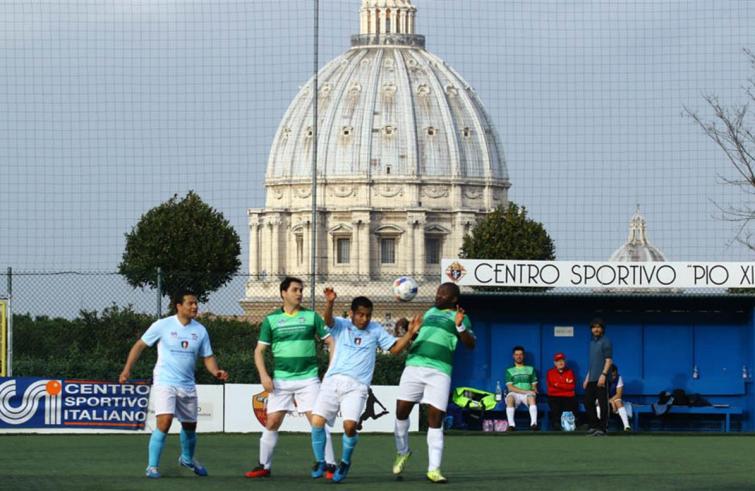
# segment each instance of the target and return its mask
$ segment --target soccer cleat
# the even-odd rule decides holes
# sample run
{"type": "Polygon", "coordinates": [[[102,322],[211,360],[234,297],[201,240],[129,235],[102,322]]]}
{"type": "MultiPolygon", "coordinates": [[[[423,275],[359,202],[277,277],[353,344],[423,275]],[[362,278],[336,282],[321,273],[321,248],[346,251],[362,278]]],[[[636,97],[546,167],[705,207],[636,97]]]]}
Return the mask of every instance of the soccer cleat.
{"type": "Polygon", "coordinates": [[[179,465],[187,468],[192,470],[197,476],[204,477],[208,475],[208,473],[205,467],[195,459],[190,462],[186,463],[180,455],[178,461],[179,465]]]}
{"type": "Polygon", "coordinates": [[[315,462],[312,468],[311,475],[312,478],[315,479],[322,478],[325,473],[327,465],[323,460],[319,462],[315,462]]]}
{"type": "Polygon", "coordinates": [[[266,469],[262,464],[260,464],[250,471],[247,472],[243,475],[248,478],[257,478],[270,477],[271,473],[270,469],[266,469]]]}
{"type": "Polygon", "coordinates": [[[592,436],[598,430],[594,428],[589,428],[586,433],[588,436],[592,436]]]}
{"type": "Polygon", "coordinates": [[[343,481],[347,476],[348,472],[350,468],[350,464],[342,461],[338,467],[333,476],[332,481],[337,483],[343,481]]]}
{"type": "Polygon", "coordinates": [[[449,481],[441,474],[440,469],[433,469],[435,470],[428,471],[426,475],[427,479],[432,482],[436,484],[445,484],[449,481]]]}
{"type": "Polygon", "coordinates": [[[151,466],[146,468],[145,473],[145,474],[147,478],[156,479],[161,477],[161,475],[159,472],[157,467],[151,466]]]}
{"type": "Polygon", "coordinates": [[[332,480],[334,475],[336,471],[336,465],[334,464],[330,464],[326,463],[325,468],[325,478],[328,480],[332,480]]]}
{"type": "Polygon", "coordinates": [[[603,431],[598,429],[591,434],[591,436],[596,437],[601,437],[606,436],[606,433],[603,431]]]}
{"type": "Polygon", "coordinates": [[[626,433],[630,433],[632,432],[632,428],[630,426],[626,426],[628,427],[625,427],[623,431],[626,433]]]}
{"type": "Polygon", "coordinates": [[[404,454],[397,453],[393,466],[393,475],[400,475],[404,469],[408,461],[412,454],[411,451],[404,454]]]}
{"type": "Polygon", "coordinates": [[[508,425],[506,431],[509,432],[515,432],[516,430],[516,426],[514,425],[508,425]]]}
{"type": "Polygon", "coordinates": [[[531,425],[531,430],[536,432],[539,431],[539,427],[536,423],[531,425]]]}

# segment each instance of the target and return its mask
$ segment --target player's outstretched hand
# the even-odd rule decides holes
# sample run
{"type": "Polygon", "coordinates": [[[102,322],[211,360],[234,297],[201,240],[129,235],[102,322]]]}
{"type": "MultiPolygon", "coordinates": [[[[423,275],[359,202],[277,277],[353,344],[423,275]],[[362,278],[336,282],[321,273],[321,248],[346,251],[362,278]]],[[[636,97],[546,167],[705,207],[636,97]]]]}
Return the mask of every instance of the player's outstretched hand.
{"type": "Polygon", "coordinates": [[[326,300],[326,302],[331,303],[335,302],[337,295],[333,288],[329,287],[326,287],[323,292],[326,300]]]}
{"type": "Polygon", "coordinates": [[[463,308],[459,305],[457,304],[456,308],[455,323],[459,327],[462,323],[464,318],[465,312],[463,308]]]}
{"type": "Polygon", "coordinates": [[[409,324],[409,332],[413,334],[416,334],[420,329],[422,325],[422,316],[418,314],[414,316],[409,324]]]}
{"type": "Polygon", "coordinates": [[[130,376],[130,372],[124,370],[119,376],[119,383],[123,384],[127,382],[130,376]]]}
{"type": "Polygon", "coordinates": [[[214,375],[216,379],[217,379],[224,382],[228,380],[229,375],[227,374],[229,373],[224,370],[218,370],[214,375]]]}

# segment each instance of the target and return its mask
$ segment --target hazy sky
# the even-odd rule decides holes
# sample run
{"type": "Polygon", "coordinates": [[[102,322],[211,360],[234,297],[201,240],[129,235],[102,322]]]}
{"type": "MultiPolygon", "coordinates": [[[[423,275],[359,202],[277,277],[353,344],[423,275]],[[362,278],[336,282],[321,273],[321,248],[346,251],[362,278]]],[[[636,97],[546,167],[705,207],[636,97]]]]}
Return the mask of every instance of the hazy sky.
{"type": "MultiPolygon", "coordinates": [[[[268,150],[280,117],[312,70],[312,3],[303,1],[195,1],[3,0],[0,7],[0,267],[13,266],[17,270],[115,270],[122,253],[124,235],[145,211],[176,194],[193,189],[234,223],[247,250],[246,209],[264,204],[263,180],[268,150]]],[[[718,174],[732,174],[721,153],[683,113],[684,105],[706,112],[702,96],[711,93],[732,104],[743,101],[741,87],[753,73],[742,48],[755,48],[755,2],[744,0],[486,1],[417,0],[417,31],[427,36],[427,48],[447,61],[478,91],[498,128],[512,183],[510,198],[528,207],[533,218],[542,221],[555,240],[559,259],[606,259],[626,238],[627,223],[638,202],[647,218],[651,240],[673,260],[752,260],[751,252],[731,242],[736,228],[715,218],[716,206],[742,202],[744,196],[716,181],[718,174]]],[[[349,35],[358,32],[358,0],[322,0],[320,64],[349,48],[349,35]]]]}

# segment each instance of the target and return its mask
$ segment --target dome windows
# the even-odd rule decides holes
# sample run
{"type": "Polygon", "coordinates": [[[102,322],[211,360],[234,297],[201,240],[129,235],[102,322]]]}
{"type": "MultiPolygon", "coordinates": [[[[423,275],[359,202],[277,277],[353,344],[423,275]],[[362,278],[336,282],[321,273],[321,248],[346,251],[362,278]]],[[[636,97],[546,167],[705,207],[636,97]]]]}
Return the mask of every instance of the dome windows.
{"type": "Polygon", "coordinates": [[[468,127],[464,127],[462,130],[462,135],[466,138],[470,138],[472,134],[472,132],[470,128],[468,127]]]}
{"type": "Polygon", "coordinates": [[[436,135],[436,134],[438,130],[434,127],[431,126],[426,128],[426,134],[431,137],[436,135]]]}
{"type": "Polygon", "coordinates": [[[342,136],[347,138],[351,136],[353,132],[353,127],[349,126],[343,126],[341,132],[342,136]]]}
{"type": "Polygon", "coordinates": [[[431,91],[429,86],[425,84],[422,84],[417,87],[417,95],[421,97],[426,97],[430,95],[431,91]]]}
{"type": "Polygon", "coordinates": [[[393,136],[396,130],[395,126],[390,125],[386,125],[383,129],[383,133],[386,137],[390,137],[393,136]]]}

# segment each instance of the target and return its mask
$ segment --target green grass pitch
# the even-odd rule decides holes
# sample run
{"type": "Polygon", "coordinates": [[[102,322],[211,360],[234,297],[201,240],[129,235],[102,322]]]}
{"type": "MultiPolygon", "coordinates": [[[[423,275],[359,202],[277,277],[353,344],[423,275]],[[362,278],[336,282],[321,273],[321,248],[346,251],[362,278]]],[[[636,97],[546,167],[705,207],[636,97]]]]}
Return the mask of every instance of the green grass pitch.
{"type": "MultiPolygon", "coordinates": [[[[448,487],[470,489],[601,489],[755,489],[755,437],[746,435],[623,435],[595,438],[579,434],[503,434],[493,435],[450,432],[446,437],[443,471],[450,482],[448,487]]],[[[336,485],[323,481],[313,481],[307,476],[312,460],[309,436],[302,434],[282,434],[277,449],[271,478],[252,481],[241,476],[254,465],[258,452],[258,435],[200,435],[196,455],[208,468],[210,477],[200,478],[177,466],[178,436],[170,435],[164,452],[161,468],[163,479],[152,481],[143,477],[148,437],[143,435],[0,435],[0,481],[3,490],[64,489],[153,489],[157,490],[228,489],[313,489],[336,485]]],[[[363,434],[355,452],[352,470],[340,489],[384,489],[403,490],[426,489],[435,486],[423,480],[426,463],[426,442],[423,434],[412,434],[410,442],[414,453],[402,481],[395,481],[390,473],[394,451],[392,435],[363,434]]],[[[337,455],[340,448],[340,435],[334,438],[337,455]]]]}

